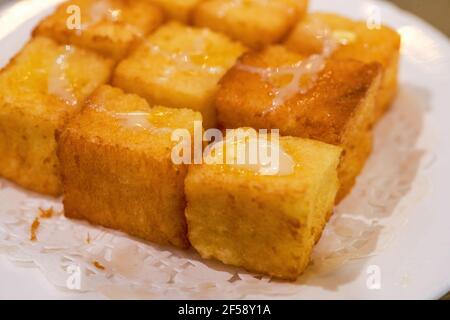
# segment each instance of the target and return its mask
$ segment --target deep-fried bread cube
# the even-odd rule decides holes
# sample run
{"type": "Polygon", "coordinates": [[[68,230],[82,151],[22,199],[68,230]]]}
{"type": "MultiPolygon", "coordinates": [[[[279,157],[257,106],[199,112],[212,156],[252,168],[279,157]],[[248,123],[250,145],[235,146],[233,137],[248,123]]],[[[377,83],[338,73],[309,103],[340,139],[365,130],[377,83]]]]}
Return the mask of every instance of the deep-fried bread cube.
{"type": "Polygon", "coordinates": [[[339,174],[342,186],[337,199],[342,199],[351,189],[371,150],[371,127],[373,123],[375,104],[375,97],[380,83],[380,67],[377,63],[367,64],[354,60],[332,60],[324,61],[323,70],[314,75],[305,75],[296,80],[304,66],[298,62],[309,61],[309,58],[293,53],[280,46],[274,46],[257,53],[246,53],[240,60],[223,78],[215,101],[220,125],[226,128],[236,128],[247,126],[256,128],[279,129],[282,135],[309,138],[344,147],[344,153],[339,174]]]}
{"type": "Polygon", "coordinates": [[[50,37],[63,44],[73,44],[96,51],[104,55],[118,60],[124,57],[130,49],[143,37],[160,25],[163,18],[162,11],[145,0],[73,0],[61,4],[53,14],[42,21],[34,31],[34,35],[42,35],[50,37]],[[79,22],[74,18],[79,13],[79,22]]]}
{"type": "Polygon", "coordinates": [[[125,94],[121,89],[103,86],[91,96],[82,112],[76,116],[58,136],[58,155],[60,160],[64,192],[64,210],[67,217],[87,220],[92,223],[124,231],[131,235],[160,244],[170,244],[183,248],[188,247],[186,224],[184,214],[185,205],[184,180],[187,173],[187,166],[173,164],[171,154],[174,142],[170,141],[172,130],[186,128],[192,135],[194,128],[194,121],[201,121],[201,115],[191,110],[160,107],[151,108],[145,100],[133,94],[125,94]]]}
{"type": "Polygon", "coordinates": [[[74,47],[60,46],[52,40],[44,37],[38,37],[32,40],[25,47],[0,73],[0,175],[9,179],[26,188],[39,192],[56,196],[61,193],[61,186],[59,176],[59,169],[56,152],[55,130],[61,128],[68,117],[77,111],[81,103],[99,86],[109,80],[112,69],[113,62],[94,53],[74,47]]]}
{"type": "Polygon", "coordinates": [[[309,264],[312,248],[320,237],[328,217],[332,211],[339,186],[337,170],[342,149],[322,142],[292,137],[281,137],[279,141],[283,152],[291,158],[294,165],[291,172],[285,170],[283,175],[262,175],[253,169],[249,170],[235,165],[215,164],[190,165],[185,187],[188,205],[186,211],[190,243],[204,258],[214,258],[231,265],[243,267],[248,270],[284,279],[295,280],[309,264]]]}
{"type": "Polygon", "coordinates": [[[168,18],[186,23],[190,22],[192,13],[194,9],[202,0],[150,0],[150,2],[155,4],[162,8],[168,18]]]}
{"type": "Polygon", "coordinates": [[[383,67],[384,72],[380,88],[377,99],[377,107],[375,119],[379,119],[389,107],[395,96],[397,91],[398,71],[400,44],[401,40],[399,34],[387,26],[369,27],[365,21],[355,21],[335,14],[319,13],[315,13],[307,16],[302,20],[298,24],[286,42],[288,48],[302,54],[311,54],[318,53],[322,50],[323,44],[323,38],[317,37],[317,32],[322,32],[326,28],[329,33],[340,45],[332,56],[333,58],[344,59],[356,59],[367,63],[374,62],[379,62],[383,67]]]}
{"type": "Polygon", "coordinates": [[[243,46],[230,40],[225,36],[208,30],[189,27],[173,22],[162,27],[148,37],[146,42],[136,49],[130,57],[120,63],[115,73],[113,83],[126,91],[137,94],[147,99],[150,104],[157,104],[177,108],[183,107],[193,109],[202,113],[205,127],[213,127],[216,121],[215,110],[212,103],[213,97],[217,90],[219,80],[245,50],[243,46]]]}
{"type": "Polygon", "coordinates": [[[222,32],[252,48],[258,48],[281,41],[295,24],[297,20],[305,14],[308,4],[308,0],[273,0],[269,1],[265,0],[206,0],[197,6],[194,12],[194,23],[199,26],[211,28],[216,31],[222,32]]]}

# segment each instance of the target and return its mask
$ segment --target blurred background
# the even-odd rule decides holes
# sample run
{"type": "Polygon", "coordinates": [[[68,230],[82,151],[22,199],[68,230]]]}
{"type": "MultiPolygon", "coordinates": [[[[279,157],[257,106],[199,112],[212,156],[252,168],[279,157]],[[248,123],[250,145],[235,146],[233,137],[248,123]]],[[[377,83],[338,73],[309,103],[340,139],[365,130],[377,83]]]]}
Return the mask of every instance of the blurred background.
{"type": "Polygon", "coordinates": [[[390,0],[388,1],[394,3],[400,7],[409,11],[422,18],[439,29],[449,37],[450,37],[450,20],[449,16],[450,12],[450,0],[390,0]]]}

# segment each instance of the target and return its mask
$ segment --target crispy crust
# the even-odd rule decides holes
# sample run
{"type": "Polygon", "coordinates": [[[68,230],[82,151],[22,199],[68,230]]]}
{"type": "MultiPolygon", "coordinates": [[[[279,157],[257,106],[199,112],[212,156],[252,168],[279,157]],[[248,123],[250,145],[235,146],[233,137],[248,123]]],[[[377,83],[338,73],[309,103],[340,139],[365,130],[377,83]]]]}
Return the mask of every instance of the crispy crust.
{"type": "Polygon", "coordinates": [[[354,59],[367,63],[376,62],[380,63],[383,68],[383,73],[380,87],[377,97],[377,103],[374,120],[378,121],[389,108],[396,95],[398,83],[398,66],[401,41],[400,35],[394,30],[388,27],[383,25],[379,28],[369,29],[366,21],[356,21],[339,15],[327,13],[313,13],[306,16],[303,20],[298,23],[285,43],[288,49],[292,50],[299,53],[308,55],[318,53],[322,50],[322,44],[317,38],[313,37],[308,28],[313,23],[317,23],[322,24],[327,27],[333,32],[348,32],[354,36],[354,40],[347,44],[339,47],[334,53],[332,58],[339,59],[354,59]]]}
{"type": "Polygon", "coordinates": [[[117,61],[125,57],[129,51],[140,41],[140,37],[144,36],[158,27],[163,22],[163,15],[161,10],[151,4],[146,0],[107,0],[116,8],[122,12],[117,21],[109,21],[100,17],[99,21],[91,22],[90,18],[93,5],[99,1],[93,0],[73,0],[64,3],[59,6],[54,13],[45,19],[37,26],[33,32],[33,36],[46,36],[54,39],[62,44],[72,44],[95,51],[107,57],[112,58],[117,61]],[[80,8],[81,23],[89,23],[85,30],[68,29],[67,22],[70,15],[67,11],[73,4],[80,8]]]}
{"type": "Polygon", "coordinates": [[[224,35],[203,29],[186,26],[173,22],[163,26],[147,38],[147,43],[141,45],[126,59],[121,62],[116,69],[113,81],[114,85],[123,89],[128,92],[138,94],[144,98],[151,104],[161,105],[174,108],[189,108],[201,112],[204,120],[204,127],[216,127],[216,116],[212,101],[220,79],[246,49],[243,45],[232,41],[224,35]],[[187,62],[176,56],[181,51],[189,57],[187,62]],[[202,63],[208,65],[216,72],[205,72],[202,63]],[[151,50],[151,46],[157,46],[158,50],[151,50]],[[169,70],[170,78],[164,75],[169,70]],[[199,51],[197,43],[202,44],[199,51]],[[175,54],[176,58],[171,58],[175,54]]]}
{"type": "Polygon", "coordinates": [[[243,267],[249,271],[261,273],[288,280],[295,280],[308,266],[313,246],[319,238],[326,223],[329,214],[333,209],[335,196],[339,187],[337,172],[341,149],[321,142],[291,137],[285,137],[280,139],[284,150],[290,154],[298,165],[293,175],[285,176],[256,176],[252,173],[237,171],[227,166],[202,165],[198,166],[190,166],[185,186],[188,205],[186,211],[190,241],[195,249],[206,259],[214,258],[231,265],[243,267]]]}
{"type": "Polygon", "coordinates": [[[100,107],[110,112],[167,112],[167,121],[172,121],[177,128],[191,128],[194,120],[201,120],[200,115],[190,110],[162,108],[150,108],[145,100],[135,95],[126,95],[119,89],[103,86],[92,96],[83,111],[71,121],[58,137],[58,156],[61,164],[62,178],[65,196],[64,201],[65,215],[71,218],[84,219],[92,223],[124,231],[140,238],[160,244],[169,244],[182,248],[188,248],[187,229],[184,214],[185,203],[184,192],[184,179],[187,173],[187,167],[174,165],[171,160],[171,143],[170,134],[162,136],[143,130],[124,127],[108,113],[96,111],[100,107]]]}
{"type": "MultiPolygon", "coordinates": [[[[374,115],[375,93],[377,92],[380,80],[380,67],[377,63],[367,64],[352,60],[330,60],[320,75],[314,87],[305,94],[298,93],[274,111],[270,113],[263,113],[272,103],[273,85],[264,80],[260,75],[248,72],[237,65],[228,72],[220,83],[220,88],[215,100],[220,125],[226,128],[234,128],[249,126],[257,128],[280,129],[280,134],[314,139],[344,147],[345,152],[341,166],[342,187],[343,193],[347,194],[352,187],[370,152],[370,133],[374,115]]],[[[301,56],[291,53],[280,47],[273,47],[257,53],[249,53],[240,58],[240,64],[264,67],[274,67],[291,63],[301,60],[301,56]]]]}
{"type": "MultiPolygon", "coordinates": [[[[51,39],[40,37],[36,37],[23,48],[0,73],[0,152],[2,156],[0,160],[0,175],[13,181],[23,187],[37,192],[54,196],[60,196],[62,189],[59,174],[59,165],[56,155],[55,131],[61,128],[70,116],[79,110],[79,104],[75,106],[68,106],[56,96],[48,94],[47,89],[48,76],[41,72],[30,72],[30,70],[45,70],[49,72],[63,48],[51,39]]],[[[94,53],[82,49],[76,48],[69,62],[66,73],[72,77],[74,83],[78,83],[74,90],[74,94],[80,104],[99,85],[108,81],[112,70],[113,62],[94,53]]]]}

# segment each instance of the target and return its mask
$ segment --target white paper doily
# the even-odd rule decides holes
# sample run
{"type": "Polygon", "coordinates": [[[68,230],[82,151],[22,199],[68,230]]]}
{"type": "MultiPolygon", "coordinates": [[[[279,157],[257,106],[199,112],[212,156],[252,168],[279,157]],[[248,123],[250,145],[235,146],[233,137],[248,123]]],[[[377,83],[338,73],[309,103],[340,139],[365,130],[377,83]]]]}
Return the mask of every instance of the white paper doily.
{"type": "Polygon", "coordinates": [[[257,295],[276,297],[290,297],[302,290],[302,286],[323,274],[331,272],[354,259],[360,259],[377,254],[392,242],[398,229],[407,221],[407,208],[415,204],[430,191],[427,174],[435,159],[431,143],[427,143],[427,149],[416,149],[417,142],[422,136],[422,128],[426,107],[419,98],[415,88],[404,85],[401,89],[395,106],[376,129],[375,150],[354,191],[337,209],[314,252],[312,263],[306,274],[295,283],[282,282],[249,274],[240,269],[228,267],[214,261],[203,261],[193,250],[184,252],[139,241],[117,232],[66,219],[63,215],[60,201],[46,198],[26,192],[5,181],[1,181],[0,198],[0,250],[8,255],[12,261],[22,264],[37,266],[54,285],[62,289],[86,292],[98,292],[109,298],[244,298],[257,295]],[[37,217],[40,225],[35,229],[37,241],[30,241],[31,227],[37,217]],[[55,214],[50,218],[39,217],[39,209],[45,210],[51,208],[55,214]],[[402,201],[407,195],[409,201],[402,201]]]}

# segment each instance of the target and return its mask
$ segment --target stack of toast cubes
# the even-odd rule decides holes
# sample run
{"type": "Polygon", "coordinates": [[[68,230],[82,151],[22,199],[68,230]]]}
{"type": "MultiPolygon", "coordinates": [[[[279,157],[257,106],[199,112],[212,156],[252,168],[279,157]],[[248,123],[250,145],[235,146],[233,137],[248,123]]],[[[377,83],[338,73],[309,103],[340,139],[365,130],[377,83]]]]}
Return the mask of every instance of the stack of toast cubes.
{"type": "MultiPolygon", "coordinates": [[[[281,279],[296,280],[308,266],[314,245],[318,242],[335,205],[350,193],[371,152],[373,138],[372,129],[391,105],[396,93],[400,36],[387,26],[368,27],[365,23],[326,13],[307,13],[308,0],[72,0],[63,3],[36,27],[31,39],[0,73],[0,175],[31,191],[53,196],[63,195],[65,216],[122,231],[147,241],[186,249],[192,246],[203,257],[281,279]],[[289,174],[264,174],[247,166],[201,161],[174,163],[175,133],[180,130],[193,137],[215,127],[227,137],[244,128],[279,131],[279,146],[292,165],[289,174]]],[[[206,147],[202,142],[187,145],[190,155],[206,147]]]]}

